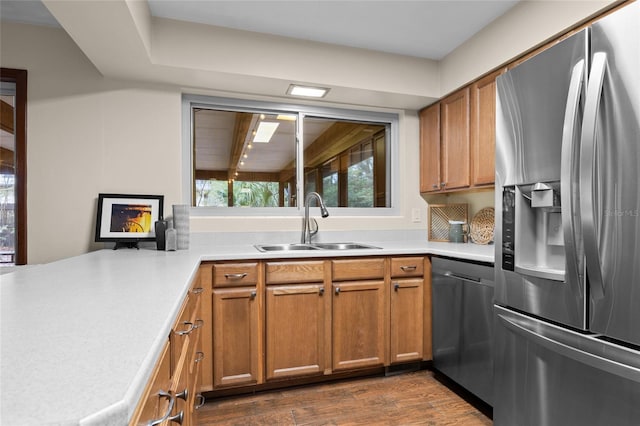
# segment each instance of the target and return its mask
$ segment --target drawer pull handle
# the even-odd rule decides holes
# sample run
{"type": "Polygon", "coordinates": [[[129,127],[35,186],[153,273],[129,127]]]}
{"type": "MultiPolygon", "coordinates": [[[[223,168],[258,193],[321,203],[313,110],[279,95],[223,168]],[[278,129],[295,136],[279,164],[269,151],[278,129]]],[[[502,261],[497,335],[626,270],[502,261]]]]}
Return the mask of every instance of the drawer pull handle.
{"type": "Polygon", "coordinates": [[[188,388],[185,388],[183,391],[175,395],[176,398],[179,398],[184,400],[185,402],[189,397],[189,393],[188,388]]]}
{"type": "Polygon", "coordinates": [[[197,329],[203,326],[204,322],[204,320],[200,319],[196,319],[193,329],[197,329]]]}
{"type": "Polygon", "coordinates": [[[197,294],[201,294],[204,290],[205,289],[201,287],[197,287],[192,290],[192,294],[197,295],[197,294]]]}
{"type": "Polygon", "coordinates": [[[195,363],[199,363],[200,362],[204,359],[205,355],[204,352],[200,351],[196,352],[197,353],[195,354],[199,356],[194,360],[195,363]]]}
{"type": "Polygon", "coordinates": [[[196,396],[196,400],[199,402],[193,407],[197,410],[201,408],[205,405],[206,400],[204,396],[201,394],[197,394],[196,396]]]}
{"type": "Polygon", "coordinates": [[[168,420],[171,413],[175,404],[175,396],[166,391],[160,390],[158,394],[158,398],[168,398],[169,402],[166,413],[159,419],[149,421],[148,426],[157,426],[168,420]]]}
{"type": "Polygon", "coordinates": [[[182,324],[188,326],[188,327],[186,330],[176,331],[175,332],[176,335],[181,336],[190,334],[195,328],[194,324],[186,321],[182,324]]]}
{"type": "Polygon", "coordinates": [[[167,419],[169,422],[176,423],[182,425],[184,418],[184,411],[180,411],[179,413],[174,416],[170,417],[167,419]]]}
{"type": "Polygon", "coordinates": [[[247,275],[247,273],[235,273],[233,274],[226,274],[224,275],[226,279],[231,280],[240,280],[246,277],[247,275]]]}
{"type": "Polygon", "coordinates": [[[402,271],[406,272],[415,271],[417,268],[417,266],[413,265],[405,265],[400,267],[402,271]]]}

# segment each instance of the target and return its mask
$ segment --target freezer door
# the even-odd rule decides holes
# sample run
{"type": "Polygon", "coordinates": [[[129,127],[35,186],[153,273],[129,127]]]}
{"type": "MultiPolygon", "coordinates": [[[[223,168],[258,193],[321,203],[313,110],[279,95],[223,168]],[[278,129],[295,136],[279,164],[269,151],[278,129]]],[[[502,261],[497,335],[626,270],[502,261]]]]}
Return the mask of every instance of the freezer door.
{"type": "Polygon", "coordinates": [[[601,341],[595,338],[553,325],[495,306],[495,341],[494,404],[493,417],[495,426],[580,426],[637,425],[640,418],[640,352],[601,341]]]}
{"type": "Polygon", "coordinates": [[[640,119],[640,8],[640,3],[633,3],[612,14],[592,26],[592,63],[587,91],[582,131],[582,144],[580,158],[580,173],[581,213],[587,271],[591,296],[591,330],[640,346],[640,235],[640,119]]]}

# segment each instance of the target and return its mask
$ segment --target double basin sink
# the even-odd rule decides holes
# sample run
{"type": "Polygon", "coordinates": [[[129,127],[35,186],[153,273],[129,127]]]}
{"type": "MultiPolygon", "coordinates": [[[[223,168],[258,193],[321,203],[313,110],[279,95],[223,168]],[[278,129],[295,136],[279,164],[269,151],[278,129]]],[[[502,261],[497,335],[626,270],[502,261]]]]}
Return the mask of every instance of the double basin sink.
{"type": "Polygon", "coordinates": [[[346,250],[369,249],[381,249],[379,247],[357,243],[350,242],[346,243],[312,243],[306,244],[302,243],[284,244],[263,244],[255,245],[254,247],[261,252],[284,251],[318,250],[346,250]]]}

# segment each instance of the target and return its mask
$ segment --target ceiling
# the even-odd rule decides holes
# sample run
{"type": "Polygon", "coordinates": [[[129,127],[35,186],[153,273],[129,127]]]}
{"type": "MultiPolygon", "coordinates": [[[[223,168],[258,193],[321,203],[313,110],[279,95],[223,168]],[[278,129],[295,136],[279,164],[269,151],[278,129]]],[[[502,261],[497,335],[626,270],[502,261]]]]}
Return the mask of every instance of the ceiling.
{"type": "MultiPolygon", "coordinates": [[[[299,1],[265,0],[147,0],[152,14],[159,17],[313,41],[431,59],[440,60],[517,3],[520,0],[409,0],[303,0],[299,1]]],[[[3,20],[52,26],[59,26],[56,20],[40,0],[0,0],[0,15],[3,20]]]]}

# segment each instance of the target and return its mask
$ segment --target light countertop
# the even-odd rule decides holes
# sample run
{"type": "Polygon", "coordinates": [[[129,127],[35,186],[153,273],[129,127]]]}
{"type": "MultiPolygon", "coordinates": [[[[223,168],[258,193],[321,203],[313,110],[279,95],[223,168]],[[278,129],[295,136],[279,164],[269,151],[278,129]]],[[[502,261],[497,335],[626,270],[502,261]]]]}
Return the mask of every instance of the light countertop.
{"type": "Polygon", "coordinates": [[[493,246],[414,241],[357,241],[382,248],[362,250],[283,253],[279,252],[261,253],[249,244],[215,244],[203,242],[192,243],[189,250],[170,252],[142,249],[102,250],[48,264],[16,269],[11,273],[1,275],[0,294],[1,310],[0,425],[125,425],[131,417],[200,262],[221,260],[429,254],[493,263],[493,246]]]}

